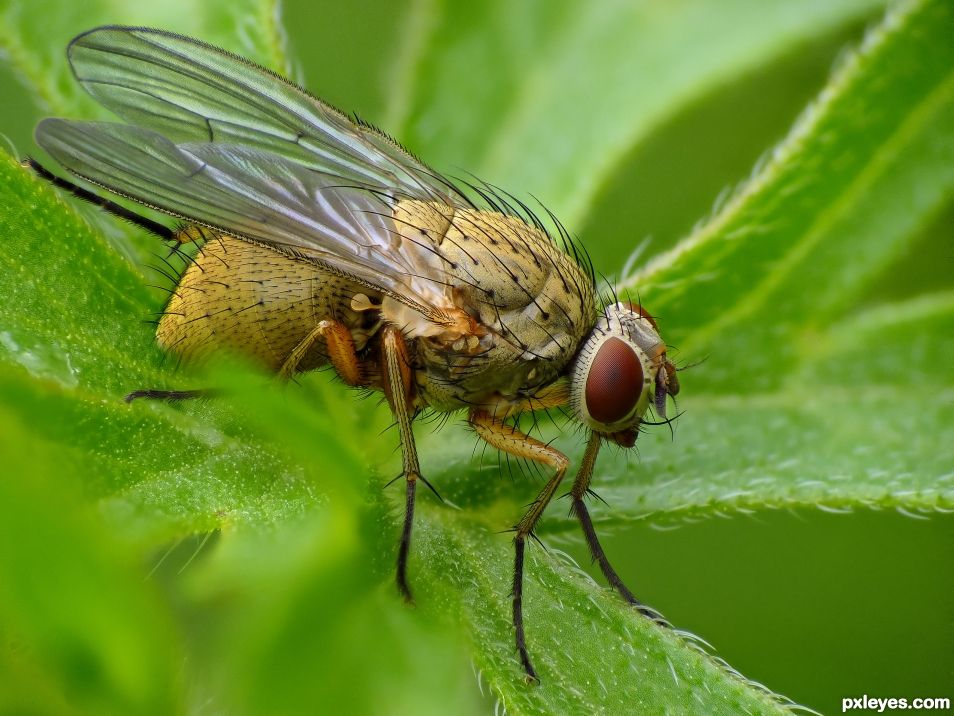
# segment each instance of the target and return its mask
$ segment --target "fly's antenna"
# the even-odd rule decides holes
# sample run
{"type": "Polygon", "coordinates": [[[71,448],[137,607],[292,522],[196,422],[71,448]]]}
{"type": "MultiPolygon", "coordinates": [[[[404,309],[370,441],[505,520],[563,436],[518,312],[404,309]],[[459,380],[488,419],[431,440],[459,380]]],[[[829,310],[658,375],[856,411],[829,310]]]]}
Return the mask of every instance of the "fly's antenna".
{"type": "Polygon", "coordinates": [[[78,198],[98,207],[111,214],[123,220],[131,223],[155,235],[164,240],[170,241],[175,239],[176,232],[164,225],[132,211],[112,201],[52,173],[30,156],[21,162],[22,166],[30,169],[40,177],[54,186],[69,192],[78,198]]]}

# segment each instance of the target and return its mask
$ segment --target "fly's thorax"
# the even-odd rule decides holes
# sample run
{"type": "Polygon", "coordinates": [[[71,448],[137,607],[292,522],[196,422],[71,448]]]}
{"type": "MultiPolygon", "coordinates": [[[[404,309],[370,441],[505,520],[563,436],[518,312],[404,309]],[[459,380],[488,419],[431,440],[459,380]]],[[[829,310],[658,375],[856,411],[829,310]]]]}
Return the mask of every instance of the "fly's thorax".
{"type": "Polygon", "coordinates": [[[427,400],[436,407],[456,408],[481,402],[486,395],[521,396],[562,376],[584,337],[589,333],[596,313],[592,279],[541,230],[515,217],[489,211],[455,208],[427,202],[405,201],[394,206],[395,230],[407,241],[428,242],[429,274],[434,279],[429,290],[442,292],[440,303],[451,314],[457,310],[473,319],[470,326],[459,320],[454,331],[439,331],[394,308],[405,326],[424,339],[420,349],[424,374],[418,381],[427,400]]]}
{"type": "Polygon", "coordinates": [[[606,435],[629,447],[635,440],[635,431],[651,403],[665,416],[665,397],[675,395],[678,391],[674,368],[666,358],[666,345],[659,335],[654,319],[643,308],[627,303],[618,303],[606,307],[581,349],[571,369],[570,403],[579,420],[595,431],[606,435]]]}
{"type": "MultiPolygon", "coordinates": [[[[277,370],[300,342],[324,319],[334,319],[349,328],[358,350],[362,350],[377,329],[379,322],[374,311],[354,310],[354,295],[368,295],[367,290],[300,258],[289,256],[274,249],[231,237],[214,235],[202,246],[180,279],[159,323],[156,339],[162,347],[190,360],[199,360],[223,349],[251,358],[269,369],[277,370]]],[[[300,371],[314,368],[326,362],[324,341],[318,341],[300,363],[300,371]]],[[[376,294],[367,301],[381,301],[376,294]]]]}
{"type": "MultiPolygon", "coordinates": [[[[417,292],[437,306],[444,306],[450,312],[461,310],[474,318],[477,323],[503,336],[529,359],[567,359],[575,353],[580,340],[588,332],[595,314],[593,280],[539,228],[529,225],[519,218],[490,211],[456,208],[438,203],[406,200],[396,203],[393,210],[395,240],[412,242],[428,249],[417,252],[422,264],[414,278],[417,292]]],[[[438,332],[432,327],[421,325],[419,335],[434,335],[438,332]]],[[[402,314],[405,324],[414,325],[413,319],[402,314]]]]}
{"type": "Polygon", "coordinates": [[[458,211],[444,239],[442,250],[456,262],[457,301],[475,313],[479,322],[495,331],[514,347],[521,349],[520,361],[552,361],[564,365],[576,351],[580,341],[590,328],[595,312],[592,279],[541,230],[513,217],[492,212],[458,211]]]}

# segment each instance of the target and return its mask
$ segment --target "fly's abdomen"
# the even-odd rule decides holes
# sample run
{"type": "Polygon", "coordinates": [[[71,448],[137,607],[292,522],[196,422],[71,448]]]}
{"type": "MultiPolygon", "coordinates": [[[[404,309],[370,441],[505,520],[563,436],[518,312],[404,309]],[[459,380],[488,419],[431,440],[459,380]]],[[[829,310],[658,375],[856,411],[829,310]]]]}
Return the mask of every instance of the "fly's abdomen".
{"type": "MultiPolygon", "coordinates": [[[[354,294],[368,292],[308,262],[290,257],[272,249],[227,236],[216,236],[207,241],[182,276],[159,323],[156,337],[160,346],[191,361],[225,350],[247,357],[274,371],[279,370],[294,349],[321,320],[332,319],[339,321],[351,330],[357,349],[361,350],[377,326],[368,324],[369,316],[351,309],[354,294]]],[[[310,370],[327,362],[324,340],[317,340],[298,365],[298,371],[310,370]]]]}

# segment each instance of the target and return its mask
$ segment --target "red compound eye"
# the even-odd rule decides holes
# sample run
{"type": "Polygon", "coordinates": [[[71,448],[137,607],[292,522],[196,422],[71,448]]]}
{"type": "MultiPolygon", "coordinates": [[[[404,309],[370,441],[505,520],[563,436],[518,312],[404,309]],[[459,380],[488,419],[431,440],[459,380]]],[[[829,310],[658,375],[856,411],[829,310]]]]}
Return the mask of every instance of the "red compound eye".
{"type": "Polygon", "coordinates": [[[631,413],[640,398],[644,385],[642,365],[636,353],[626,342],[618,338],[612,337],[605,341],[600,347],[590,366],[585,385],[585,402],[588,413],[596,421],[608,425],[617,423],[631,413]]]}

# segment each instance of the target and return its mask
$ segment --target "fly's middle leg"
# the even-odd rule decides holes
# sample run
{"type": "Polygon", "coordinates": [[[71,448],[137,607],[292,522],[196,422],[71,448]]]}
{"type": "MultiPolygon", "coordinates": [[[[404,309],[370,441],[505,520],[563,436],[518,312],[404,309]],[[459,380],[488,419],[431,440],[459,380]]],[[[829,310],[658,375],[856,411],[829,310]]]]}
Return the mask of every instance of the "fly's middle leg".
{"type": "Polygon", "coordinates": [[[382,372],[384,390],[398,426],[403,460],[403,472],[406,482],[406,500],[404,521],[398,553],[396,579],[399,590],[408,602],[413,602],[413,597],[407,581],[407,565],[412,531],[417,481],[421,476],[417,453],[412,429],[413,381],[407,346],[399,329],[393,326],[386,326],[382,332],[382,372]]]}
{"type": "Polygon", "coordinates": [[[468,420],[479,436],[490,445],[509,454],[542,463],[554,469],[554,474],[544,486],[523,517],[516,525],[514,538],[515,554],[512,600],[516,644],[521,662],[528,677],[534,681],[539,680],[527,651],[523,615],[523,579],[524,557],[527,537],[532,535],[535,526],[553,497],[569,466],[569,459],[556,449],[529,436],[483,411],[472,411],[468,420]]]}

